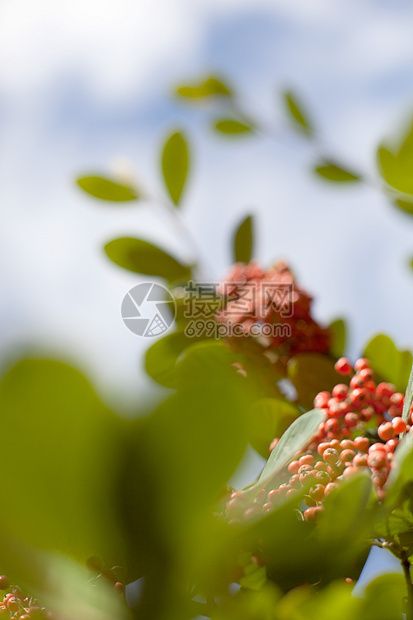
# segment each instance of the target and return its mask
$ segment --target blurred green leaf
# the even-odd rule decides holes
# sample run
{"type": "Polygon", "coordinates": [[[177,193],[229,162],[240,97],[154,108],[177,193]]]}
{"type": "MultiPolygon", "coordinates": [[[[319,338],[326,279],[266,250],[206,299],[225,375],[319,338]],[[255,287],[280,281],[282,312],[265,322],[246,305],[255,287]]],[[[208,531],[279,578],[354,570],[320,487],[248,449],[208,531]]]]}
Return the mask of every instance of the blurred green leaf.
{"type": "Polygon", "coordinates": [[[301,414],[300,410],[288,401],[275,398],[261,398],[251,407],[250,422],[250,443],[263,457],[268,458],[270,453],[269,448],[270,444],[274,438],[279,437],[283,434],[294,420],[301,414]]]}
{"type": "Polygon", "coordinates": [[[326,356],[315,353],[301,353],[294,356],[289,360],[287,370],[288,377],[292,382],[297,391],[299,402],[306,408],[312,407],[314,399],[318,392],[325,390],[330,391],[338,383],[343,383],[343,376],[338,374],[334,368],[334,361],[326,356]]]}
{"type": "Polygon", "coordinates": [[[217,131],[224,134],[231,135],[237,135],[242,134],[249,133],[253,131],[252,127],[240,121],[232,119],[222,119],[215,122],[214,126],[217,131]]]}
{"type": "Polygon", "coordinates": [[[310,136],[313,132],[313,128],[308,115],[303,106],[296,95],[290,90],[283,92],[282,94],[283,100],[288,114],[296,127],[306,134],[310,136]]]}
{"type": "Polygon", "coordinates": [[[233,247],[234,261],[247,263],[252,259],[254,250],[254,225],[253,216],[249,215],[241,222],[236,231],[233,240],[233,247]]]}
{"type": "Polygon", "coordinates": [[[162,154],[162,166],[163,176],[169,195],[176,206],[178,206],[185,183],[188,172],[189,164],[189,157],[187,144],[182,133],[176,132],[167,138],[162,154]]]}
{"type": "Polygon", "coordinates": [[[388,185],[400,192],[409,195],[413,194],[413,180],[412,176],[413,162],[413,123],[411,123],[406,132],[398,142],[399,143],[393,145],[385,144],[380,145],[377,152],[377,163],[379,172],[388,185]]]}
{"type": "Polygon", "coordinates": [[[280,617],[275,615],[277,610],[277,604],[280,594],[273,584],[267,584],[265,587],[257,591],[249,589],[242,589],[232,597],[227,597],[224,605],[216,608],[211,617],[214,620],[271,620],[280,617]]]}
{"type": "Polygon", "coordinates": [[[232,353],[224,344],[215,343],[198,343],[187,350],[177,364],[178,390],[159,406],[154,413],[142,421],[137,442],[131,441],[121,492],[125,507],[123,512],[130,532],[130,550],[131,561],[143,563],[146,573],[140,618],[182,618],[182,599],[188,596],[188,585],[200,581],[208,588],[217,587],[222,579],[222,571],[230,559],[227,555],[232,540],[230,527],[216,518],[213,513],[225,485],[239,464],[247,445],[247,412],[251,402],[248,384],[231,365],[232,353]],[[148,476],[142,476],[146,469],[148,476]]]}
{"type": "Polygon", "coordinates": [[[314,167],[314,172],[318,175],[329,181],[341,183],[358,182],[362,180],[362,176],[355,172],[338,166],[332,162],[324,161],[323,163],[319,164],[314,167]]]}
{"type": "Polygon", "coordinates": [[[194,85],[188,85],[177,87],[176,93],[182,97],[198,100],[207,97],[219,96],[228,97],[232,97],[232,92],[229,86],[225,84],[215,76],[210,76],[204,80],[194,85]]]}
{"type": "Polygon", "coordinates": [[[364,616],[361,616],[361,620],[399,620],[405,612],[405,607],[402,600],[407,596],[406,585],[402,574],[391,573],[378,576],[366,586],[365,595],[365,606],[366,608],[364,616]]]}
{"type": "Polygon", "coordinates": [[[408,384],[409,377],[412,367],[413,356],[410,351],[404,350],[399,350],[390,338],[384,334],[379,334],[372,339],[366,346],[364,350],[363,356],[368,358],[371,362],[372,368],[376,374],[379,380],[386,381],[393,383],[398,391],[404,392],[408,384]]]}
{"type": "Polygon", "coordinates": [[[81,189],[90,195],[101,200],[116,202],[120,202],[131,201],[139,199],[139,195],[135,188],[132,188],[118,183],[109,179],[97,176],[88,176],[77,179],[77,183],[81,189]]]}
{"type": "Polygon", "coordinates": [[[278,443],[272,451],[268,460],[256,484],[261,488],[266,485],[283,469],[294,456],[298,452],[308,445],[312,437],[317,431],[320,424],[325,421],[326,417],[325,413],[321,410],[317,409],[313,410],[303,414],[290,425],[284,433],[278,443]]]}
{"type": "Polygon", "coordinates": [[[164,278],[171,282],[188,280],[191,275],[191,268],[178,262],[176,259],[159,248],[141,239],[131,238],[126,237],[113,240],[106,244],[104,249],[109,259],[121,267],[136,273],[164,278]]]}
{"type": "Polygon", "coordinates": [[[116,516],[115,489],[118,474],[116,460],[123,447],[120,420],[104,407],[85,378],[77,370],[58,362],[42,359],[28,359],[18,363],[3,378],[0,384],[0,406],[3,437],[7,437],[0,452],[0,465],[7,473],[2,482],[2,494],[8,499],[3,503],[1,513],[2,531],[9,531],[21,540],[43,549],[63,552],[84,562],[91,555],[101,556],[113,564],[121,564],[124,559],[123,542],[116,516]]]}
{"type": "Polygon", "coordinates": [[[190,338],[182,331],[177,331],[162,338],[157,341],[147,350],[145,358],[145,369],[149,376],[161,385],[171,388],[176,387],[176,363],[179,357],[187,348],[203,338],[194,337],[190,338]]]}
{"type": "Polygon", "coordinates": [[[330,351],[331,355],[335,358],[340,358],[344,354],[346,343],[346,325],[344,319],[337,319],[331,323],[328,327],[331,335],[331,340],[330,351]]]}

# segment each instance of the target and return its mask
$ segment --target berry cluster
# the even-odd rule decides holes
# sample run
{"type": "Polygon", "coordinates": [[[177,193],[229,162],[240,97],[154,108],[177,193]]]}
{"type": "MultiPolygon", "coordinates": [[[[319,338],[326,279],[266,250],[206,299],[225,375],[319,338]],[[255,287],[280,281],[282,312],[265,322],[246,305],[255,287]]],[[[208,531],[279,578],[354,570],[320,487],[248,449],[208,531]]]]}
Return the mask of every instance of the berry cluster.
{"type": "MultiPolygon", "coordinates": [[[[376,383],[369,361],[363,358],[356,361],[354,369],[346,358],[341,358],[335,365],[336,371],[350,379],[349,385],[344,383],[336,385],[331,392],[320,392],[313,403],[326,413],[327,419],[321,425],[305,451],[299,454],[289,464],[284,477],[289,475],[289,481],[268,492],[262,488],[249,507],[245,508],[245,493],[238,491],[232,493],[226,506],[226,512],[229,519],[239,520],[240,513],[245,521],[255,517],[260,513],[271,511],[280,498],[304,497],[303,516],[305,520],[314,520],[323,509],[322,500],[346,477],[362,469],[369,471],[379,502],[385,497],[385,484],[391,470],[395,465],[394,454],[402,433],[411,431],[412,411],[407,424],[402,417],[404,395],[396,390],[392,383],[376,383]]],[[[273,450],[278,440],[270,444],[273,450]]]]}
{"type": "Polygon", "coordinates": [[[320,326],[311,316],[311,306],[312,298],[296,284],[293,274],[285,263],[280,262],[267,270],[262,269],[253,261],[248,264],[239,263],[235,264],[225,281],[221,283],[218,291],[224,298],[224,307],[217,314],[217,321],[232,326],[237,325],[243,334],[251,334],[253,326],[260,326],[260,336],[257,340],[269,350],[274,350],[281,361],[285,363],[294,354],[308,352],[328,353],[330,344],[330,335],[329,330],[320,326]]]}
{"type": "Polygon", "coordinates": [[[6,591],[0,604],[0,619],[26,620],[54,620],[51,612],[42,607],[37,600],[23,592],[19,587],[11,585],[10,579],[3,574],[0,578],[0,590],[6,591]]]}

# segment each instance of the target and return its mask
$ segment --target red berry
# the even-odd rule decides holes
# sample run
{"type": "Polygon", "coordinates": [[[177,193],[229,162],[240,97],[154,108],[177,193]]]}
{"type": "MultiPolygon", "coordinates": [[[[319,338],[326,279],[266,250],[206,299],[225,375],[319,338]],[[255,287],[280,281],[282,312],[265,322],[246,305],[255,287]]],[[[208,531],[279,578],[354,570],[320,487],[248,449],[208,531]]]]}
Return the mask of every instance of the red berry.
{"type": "Polygon", "coordinates": [[[369,449],[369,455],[371,452],[380,451],[386,452],[386,448],[384,444],[382,443],[374,443],[376,444],[372,444],[369,449]]]}
{"type": "Polygon", "coordinates": [[[324,495],[325,487],[321,484],[317,484],[309,489],[309,494],[312,498],[313,499],[317,501],[321,501],[323,499],[324,495]]]}
{"type": "Polygon", "coordinates": [[[324,451],[323,457],[326,462],[330,465],[331,465],[335,464],[338,460],[339,458],[339,454],[337,450],[333,448],[329,448],[324,451]]]}
{"type": "Polygon", "coordinates": [[[351,413],[347,413],[344,417],[344,423],[347,428],[352,428],[356,426],[358,422],[359,418],[357,414],[353,412],[349,412],[351,413]]]}
{"type": "Polygon", "coordinates": [[[122,593],[123,593],[125,589],[124,585],[121,582],[117,582],[114,584],[114,588],[115,592],[122,593]]]}
{"type": "Polygon", "coordinates": [[[367,437],[359,436],[354,439],[354,447],[358,450],[362,452],[367,452],[369,447],[369,441],[367,437]]]}
{"type": "Polygon", "coordinates": [[[360,371],[364,369],[370,368],[370,363],[368,359],[364,358],[360,358],[355,362],[354,367],[354,368],[356,372],[360,371]]]}
{"type": "Polygon", "coordinates": [[[343,384],[338,384],[333,388],[332,395],[333,397],[341,401],[345,399],[347,395],[348,391],[348,389],[347,385],[343,384]]]}
{"type": "Polygon", "coordinates": [[[304,512],[304,517],[306,521],[315,521],[318,515],[322,512],[323,512],[323,507],[321,506],[315,506],[313,507],[307,508],[304,512]]]}
{"type": "Polygon", "coordinates": [[[323,442],[321,443],[320,443],[317,449],[319,455],[322,456],[325,450],[330,447],[330,446],[329,442],[323,442]]]}
{"type": "Polygon", "coordinates": [[[394,417],[391,423],[395,433],[399,434],[403,433],[406,429],[406,424],[402,417],[394,417]]]}
{"type": "Polygon", "coordinates": [[[385,397],[389,398],[395,394],[396,390],[395,386],[392,384],[384,382],[381,383],[376,386],[376,393],[380,398],[385,397]]]}
{"type": "Polygon", "coordinates": [[[288,465],[288,472],[292,474],[296,474],[298,472],[300,465],[299,461],[297,460],[293,461],[288,465]]]}
{"type": "Polygon", "coordinates": [[[309,455],[305,455],[299,458],[299,464],[300,466],[305,465],[311,465],[311,467],[314,463],[314,458],[313,456],[308,454],[309,455]]]}
{"type": "Polygon", "coordinates": [[[346,449],[341,452],[340,457],[341,461],[345,463],[347,462],[351,462],[355,456],[355,452],[354,451],[349,449],[346,449]]]}
{"type": "Polygon", "coordinates": [[[348,359],[344,357],[342,357],[336,362],[335,367],[336,372],[343,375],[347,375],[351,373],[352,369],[351,365],[348,359]]]}
{"type": "Polygon", "coordinates": [[[9,588],[11,584],[10,585],[10,580],[7,576],[3,575],[1,575],[0,578],[0,590],[5,590],[9,588]]]}
{"type": "Polygon", "coordinates": [[[375,469],[381,469],[387,465],[387,458],[385,452],[381,451],[374,451],[368,454],[367,465],[372,468],[375,469]]]}
{"type": "Polygon", "coordinates": [[[381,424],[378,429],[378,436],[384,441],[386,441],[393,438],[395,433],[395,431],[393,427],[391,422],[384,422],[386,423],[381,424]]]}
{"type": "Polygon", "coordinates": [[[354,457],[353,462],[354,467],[363,467],[367,466],[367,462],[368,458],[367,454],[358,454],[354,457]]]}
{"type": "Polygon", "coordinates": [[[314,400],[314,407],[317,408],[326,408],[331,397],[330,393],[326,391],[324,391],[317,394],[314,400]]]}
{"type": "Polygon", "coordinates": [[[374,376],[374,372],[369,368],[364,368],[360,370],[358,374],[359,376],[363,381],[368,382],[372,381],[374,376]]]}

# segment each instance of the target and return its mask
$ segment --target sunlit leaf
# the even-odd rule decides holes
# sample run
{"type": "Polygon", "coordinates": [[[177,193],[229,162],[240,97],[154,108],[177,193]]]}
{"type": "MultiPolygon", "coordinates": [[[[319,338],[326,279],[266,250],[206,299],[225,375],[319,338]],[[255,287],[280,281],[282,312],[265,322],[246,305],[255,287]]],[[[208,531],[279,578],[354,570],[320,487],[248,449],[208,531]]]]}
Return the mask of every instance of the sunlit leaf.
{"type": "Polygon", "coordinates": [[[184,281],[190,278],[191,271],[190,267],[182,264],[170,255],[156,246],[143,240],[134,238],[120,238],[107,243],[104,248],[107,255],[112,261],[123,268],[137,273],[164,278],[171,282],[180,281],[184,281]]]}
{"type": "Polygon", "coordinates": [[[240,224],[235,233],[233,241],[233,250],[235,262],[242,262],[247,263],[252,259],[254,250],[254,225],[253,216],[249,215],[240,224]]]}
{"type": "Polygon", "coordinates": [[[287,112],[296,127],[308,135],[311,135],[313,133],[313,129],[312,124],[307,113],[304,109],[302,104],[297,97],[291,90],[285,91],[282,95],[287,112]]]}
{"type": "Polygon", "coordinates": [[[250,441],[253,447],[264,457],[268,459],[270,442],[275,438],[279,438],[287,429],[292,422],[301,414],[300,410],[288,401],[275,398],[261,398],[251,407],[250,422],[250,441]]]}
{"type": "Polygon", "coordinates": [[[185,98],[197,100],[209,97],[219,96],[228,97],[232,97],[232,91],[229,86],[215,76],[210,76],[203,81],[190,85],[185,85],[178,87],[176,91],[178,95],[185,98]]]}
{"type": "Polygon", "coordinates": [[[400,192],[409,195],[413,194],[413,180],[412,176],[413,162],[413,122],[397,144],[383,144],[379,146],[377,153],[377,161],[379,172],[388,185],[400,192]]]}
{"type": "Polygon", "coordinates": [[[372,339],[366,346],[363,355],[371,361],[371,365],[379,380],[386,381],[394,384],[397,390],[404,392],[406,389],[412,367],[413,358],[411,352],[406,350],[399,350],[390,338],[384,334],[379,334],[372,339]]]}
{"type": "Polygon", "coordinates": [[[334,182],[342,183],[357,182],[361,181],[361,175],[360,175],[354,171],[346,169],[331,162],[325,161],[314,167],[314,171],[316,174],[329,181],[334,182]]]}
{"type": "Polygon", "coordinates": [[[139,197],[137,190],[128,186],[120,184],[118,182],[98,176],[88,176],[77,179],[77,183],[81,189],[90,195],[101,200],[116,202],[123,202],[137,200],[139,197]]]}
{"type": "Polygon", "coordinates": [[[273,450],[257,482],[257,486],[263,487],[281,471],[288,463],[293,458],[295,454],[308,445],[312,437],[317,431],[320,424],[325,421],[326,415],[322,410],[314,409],[302,415],[292,423],[282,436],[280,440],[273,450]]]}
{"type": "Polygon", "coordinates": [[[402,417],[407,422],[409,418],[410,412],[411,407],[413,402],[413,364],[412,366],[405,394],[402,417]]]}
{"type": "Polygon", "coordinates": [[[217,131],[224,134],[231,135],[237,135],[242,134],[249,133],[253,131],[252,127],[243,122],[233,119],[223,119],[215,122],[214,126],[217,131]]]}
{"type": "Polygon", "coordinates": [[[176,206],[178,206],[185,183],[189,166],[189,157],[187,144],[182,133],[175,131],[167,140],[164,146],[162,154],[162,166],[163,176],[169,195],[176,206]]]}

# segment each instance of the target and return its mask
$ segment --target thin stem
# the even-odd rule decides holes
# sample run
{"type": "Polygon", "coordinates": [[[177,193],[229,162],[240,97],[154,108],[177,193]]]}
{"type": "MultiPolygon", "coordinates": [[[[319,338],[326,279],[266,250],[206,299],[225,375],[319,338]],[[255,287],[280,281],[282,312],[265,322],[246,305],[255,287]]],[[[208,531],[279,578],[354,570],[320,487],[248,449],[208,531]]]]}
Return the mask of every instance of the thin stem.
{"type": "Polygon", "coordinates": [[[402,566],[406,582],[407,592],[407,599],[406,620],[413,620],[413,586],[411,578],[411,569],[410,571],[411,566],[407,556],[406,552],[404,552],[401,561],[402,566]]]}

